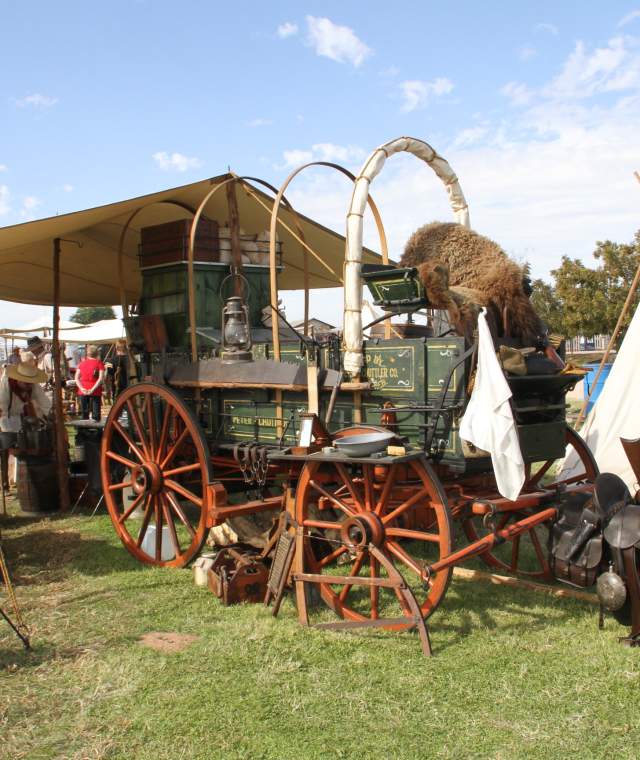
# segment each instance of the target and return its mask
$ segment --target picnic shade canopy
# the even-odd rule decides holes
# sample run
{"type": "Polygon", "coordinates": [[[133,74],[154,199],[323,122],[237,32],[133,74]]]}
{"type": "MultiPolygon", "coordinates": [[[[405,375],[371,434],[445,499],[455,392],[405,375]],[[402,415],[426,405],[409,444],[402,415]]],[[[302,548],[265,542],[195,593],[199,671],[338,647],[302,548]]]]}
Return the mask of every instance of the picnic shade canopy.
{"type": "MultiPolygon", "coordinates": [[[[138,248],[141,228],[183,218],[190,218],[209,192],[236,175],[226,174],[206,180],[85,210],[16,225],[0,228],[0,299],[35,304],[50,304],[54,302],[53,246],[56,238],[61,239],[60,256],[60,306],[109,305],[121,302],[119,252],[122,240],[122,282],[127,303],[137,302],[141,289],[141,279],[138,263],[138,248]]],[[[280,289],[302,289],[304,285],[304,242],[314,253],[307,256],[310,288],[341,286],[345,252],[345,238],[312,220],[283,206],[279,211],[277,236],[283,242],[283,267],[278,279],[280,289]]],[[[273,201],[272,197],[258,188],[256,181],[235,181],[240,224],[246,234],[256,234],[268,229],[273,201]]],[[[222,190],[213,194],[204,209],[203,215],[223,225],[229,218],[226,192],[222,190]]],[[[372,263],[382,260],[377,254],[365,248],[364,261],[372,263]]],[[[345,211],[351,190],[345,186],[345,211]]]]}

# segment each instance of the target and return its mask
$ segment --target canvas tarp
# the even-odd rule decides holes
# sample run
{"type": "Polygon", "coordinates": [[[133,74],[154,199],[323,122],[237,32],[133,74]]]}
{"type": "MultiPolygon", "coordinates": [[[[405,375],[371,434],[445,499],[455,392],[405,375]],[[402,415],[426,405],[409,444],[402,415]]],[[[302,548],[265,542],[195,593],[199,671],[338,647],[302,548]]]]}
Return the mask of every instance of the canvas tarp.
{"type": "MultiPolygon", "coordinates": [[[[638,489],[636,479],[620,442],[621,437],[634,439],[640,437],[640,403],[638,399],[638,390],[640,386],[640,363],[637,358],[640,347],[640,307],[635,313],[608,377],[598,398],[579,433],[592,451],[601,472],[611,472],[621,477],[633,493],[638,489]]],[[[574,453],[571,449],[562,467],[562,477],[569,477],[583,470],[574,453]]]]}
{"type": "Polygon", "coordinates": [[[111,319],[109,320],[103,320],[80,327],[76,327],[72,329],[64,329],[60,330],[60,341],[72,344],[108,344],[113,343],[117,340],[125,337],[124,325],[121,319],[111,319]]]}
{"type": "MultiPolygon", "coordinates": [[[[11,327],[0,328],[0,337],[4,337],[18,339],[25,339],[34,335],[43,338],[51,336],[53,331],[52,320],[41,317],[15,328],[11,327]]],[[[60,329],[66,329],[78,327],[77,323],[67,320],[60,320],[59,325],[60,329]]]]}
{"type": "MultiPolygon", "coordinates": [[[[61,305],[110,305],[120,303],[118,271],[118,247],[122,229],[133,212],[144,207],[136,216],[125,238],[124,277],[127,302],[135,302],[140,295],[141,279],[138,264],[138,249],[141,228],[147,226],[192,216],[185,208],[167,203],[171,200],[195,210],[209,190],[232,175],[222,176],[163,191],[94,208],[8,227],[0,228],[0,299],[29,303],[50,304],[53,300],[52,263],[55,237],[82,242],[82,249],[69,242],[62,242],[61,263],[61,305]]],[[[304,216],[298,214],[306,242],[322,259],[322,264],[309,254],[310,288],[334,287],[342,284],[345,249],[345,238],[304,216]]],[[[236,191],[241,226],[247,234],[259,233],[269,229],[272,198],[252,185],[245,187],[238,183],[236,191]],[[258,197],[269,209],[263,208],[250,193],[258,197]]],[[[279,277],[280,290],[303,288],[303,248],[291,233],[279,225],[278,236],[283,243],[284,267],[279,277]]],[[[226,193],[223,187],[212,198],[205,209],[205,216],[224,226],[229,218],[226,193]]],[[[293,213],[283,208],[278,215],[292,230],[296,229],[293,213]]],[[[376,254],[366,249],[363,260],[373,262],[381,260],[376,254]]],[[[345,213],[351,189],[345,187],[345,213]]]]}

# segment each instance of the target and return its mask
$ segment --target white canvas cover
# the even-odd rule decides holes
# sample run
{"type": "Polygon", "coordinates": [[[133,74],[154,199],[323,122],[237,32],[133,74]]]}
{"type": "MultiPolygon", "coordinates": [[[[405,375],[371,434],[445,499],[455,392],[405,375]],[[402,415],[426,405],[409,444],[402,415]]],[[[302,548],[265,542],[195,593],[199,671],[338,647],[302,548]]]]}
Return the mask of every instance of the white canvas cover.
{"type": "Polygon", "coordinates": [[[79,327],[77,325],[72,329],[66,329],[60,330],[60,341],[73,344],[106,344],[113,343],[117,340],[125,337],[125,332],[123,323],[121,319],[112,319],[108,320],[102,320],[79,327]]]}
{"type": "MultiPolygon", "coordinates": [[[[638,358],[640,347],[640,307],[635,313],[626,335],[600,395],[579,432],[593,453],[600,471],[614,473],[623,479],[633,493],[639,487],[620,442],[621,437],[634,439],[640,437],[640,362],[638,358]]],[[[583,471],[575,453],[571,450],[562,467],[562,477],[569,477],[583,471]]]]}
{"type": "Polygon", "coordinates": [[[443,158],[428,144],[415,138],[400,137],[379,147],[366,159],[355,182],[351,203],[347,218],[346,253],[344,271],[344,318],[343,341],[345,350],[344,359],[345,372],[357,377],[363,364],[362,345],[362,284],[360,275],[363,258],[363,218],[371,183],[381,170],[388,157],[399,152],[410,152],[428,164],[444,184],[456,221],[466,227],[470,226],[468,207],[457,177],[447,161],[443,158]]]}

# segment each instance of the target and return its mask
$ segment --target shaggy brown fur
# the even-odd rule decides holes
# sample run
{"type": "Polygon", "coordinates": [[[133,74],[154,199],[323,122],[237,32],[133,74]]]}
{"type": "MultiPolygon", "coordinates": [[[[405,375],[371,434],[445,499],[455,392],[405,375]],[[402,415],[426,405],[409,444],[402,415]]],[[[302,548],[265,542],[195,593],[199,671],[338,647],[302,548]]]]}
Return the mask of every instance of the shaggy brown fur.
{"type": "Polygon", "coordinates": [[[511,260],[496,243],[458,224],[434,222],[418,229],[407,242],[400,265],[418,267],[429,300],[435,308],[447,308],[456,331],[468,337],[475,327],[479,304],[489,306],[499,315],[507,314],[507,323],[502,329],[529,346],[545,329],[523,289],[524,269],[511,260]]]}

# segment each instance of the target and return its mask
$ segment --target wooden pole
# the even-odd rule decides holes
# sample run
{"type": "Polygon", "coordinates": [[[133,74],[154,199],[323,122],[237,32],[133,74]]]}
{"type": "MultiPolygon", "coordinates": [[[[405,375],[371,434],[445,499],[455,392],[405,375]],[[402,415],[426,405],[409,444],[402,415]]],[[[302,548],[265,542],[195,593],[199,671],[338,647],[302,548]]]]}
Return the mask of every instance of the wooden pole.
{"type": "MultiPolygon", "coordinates": [[[[231,255],[233,268],[236,273],[241,273],[243,269],[240,230],[240,222],[236,191],[236,181],[225,184],[225,188],[227,199],[229,218],[229,222],[231,245],[231,255]]],[[[234,296],[241,296],[243,288],[238,278],[235,278],[234,287],[234,296]]]]}
{"type": "Polygon", "coordinates": [[[60,261],[61,243],[60,238],[55,238],[53,242],[53,273],[54,277],[53,320],[53,336],[52,353],[54,369],[54,386],[53,395],[55,430],[55,446],[56,468],[60,507],[60,511],[64,512],[68,511],[70,504],[68,474],[68,458],[67,441],[65,433],[63,405],[62,400],[62,383],[60,361],[59,330],[60,276],[60,261]]]}

